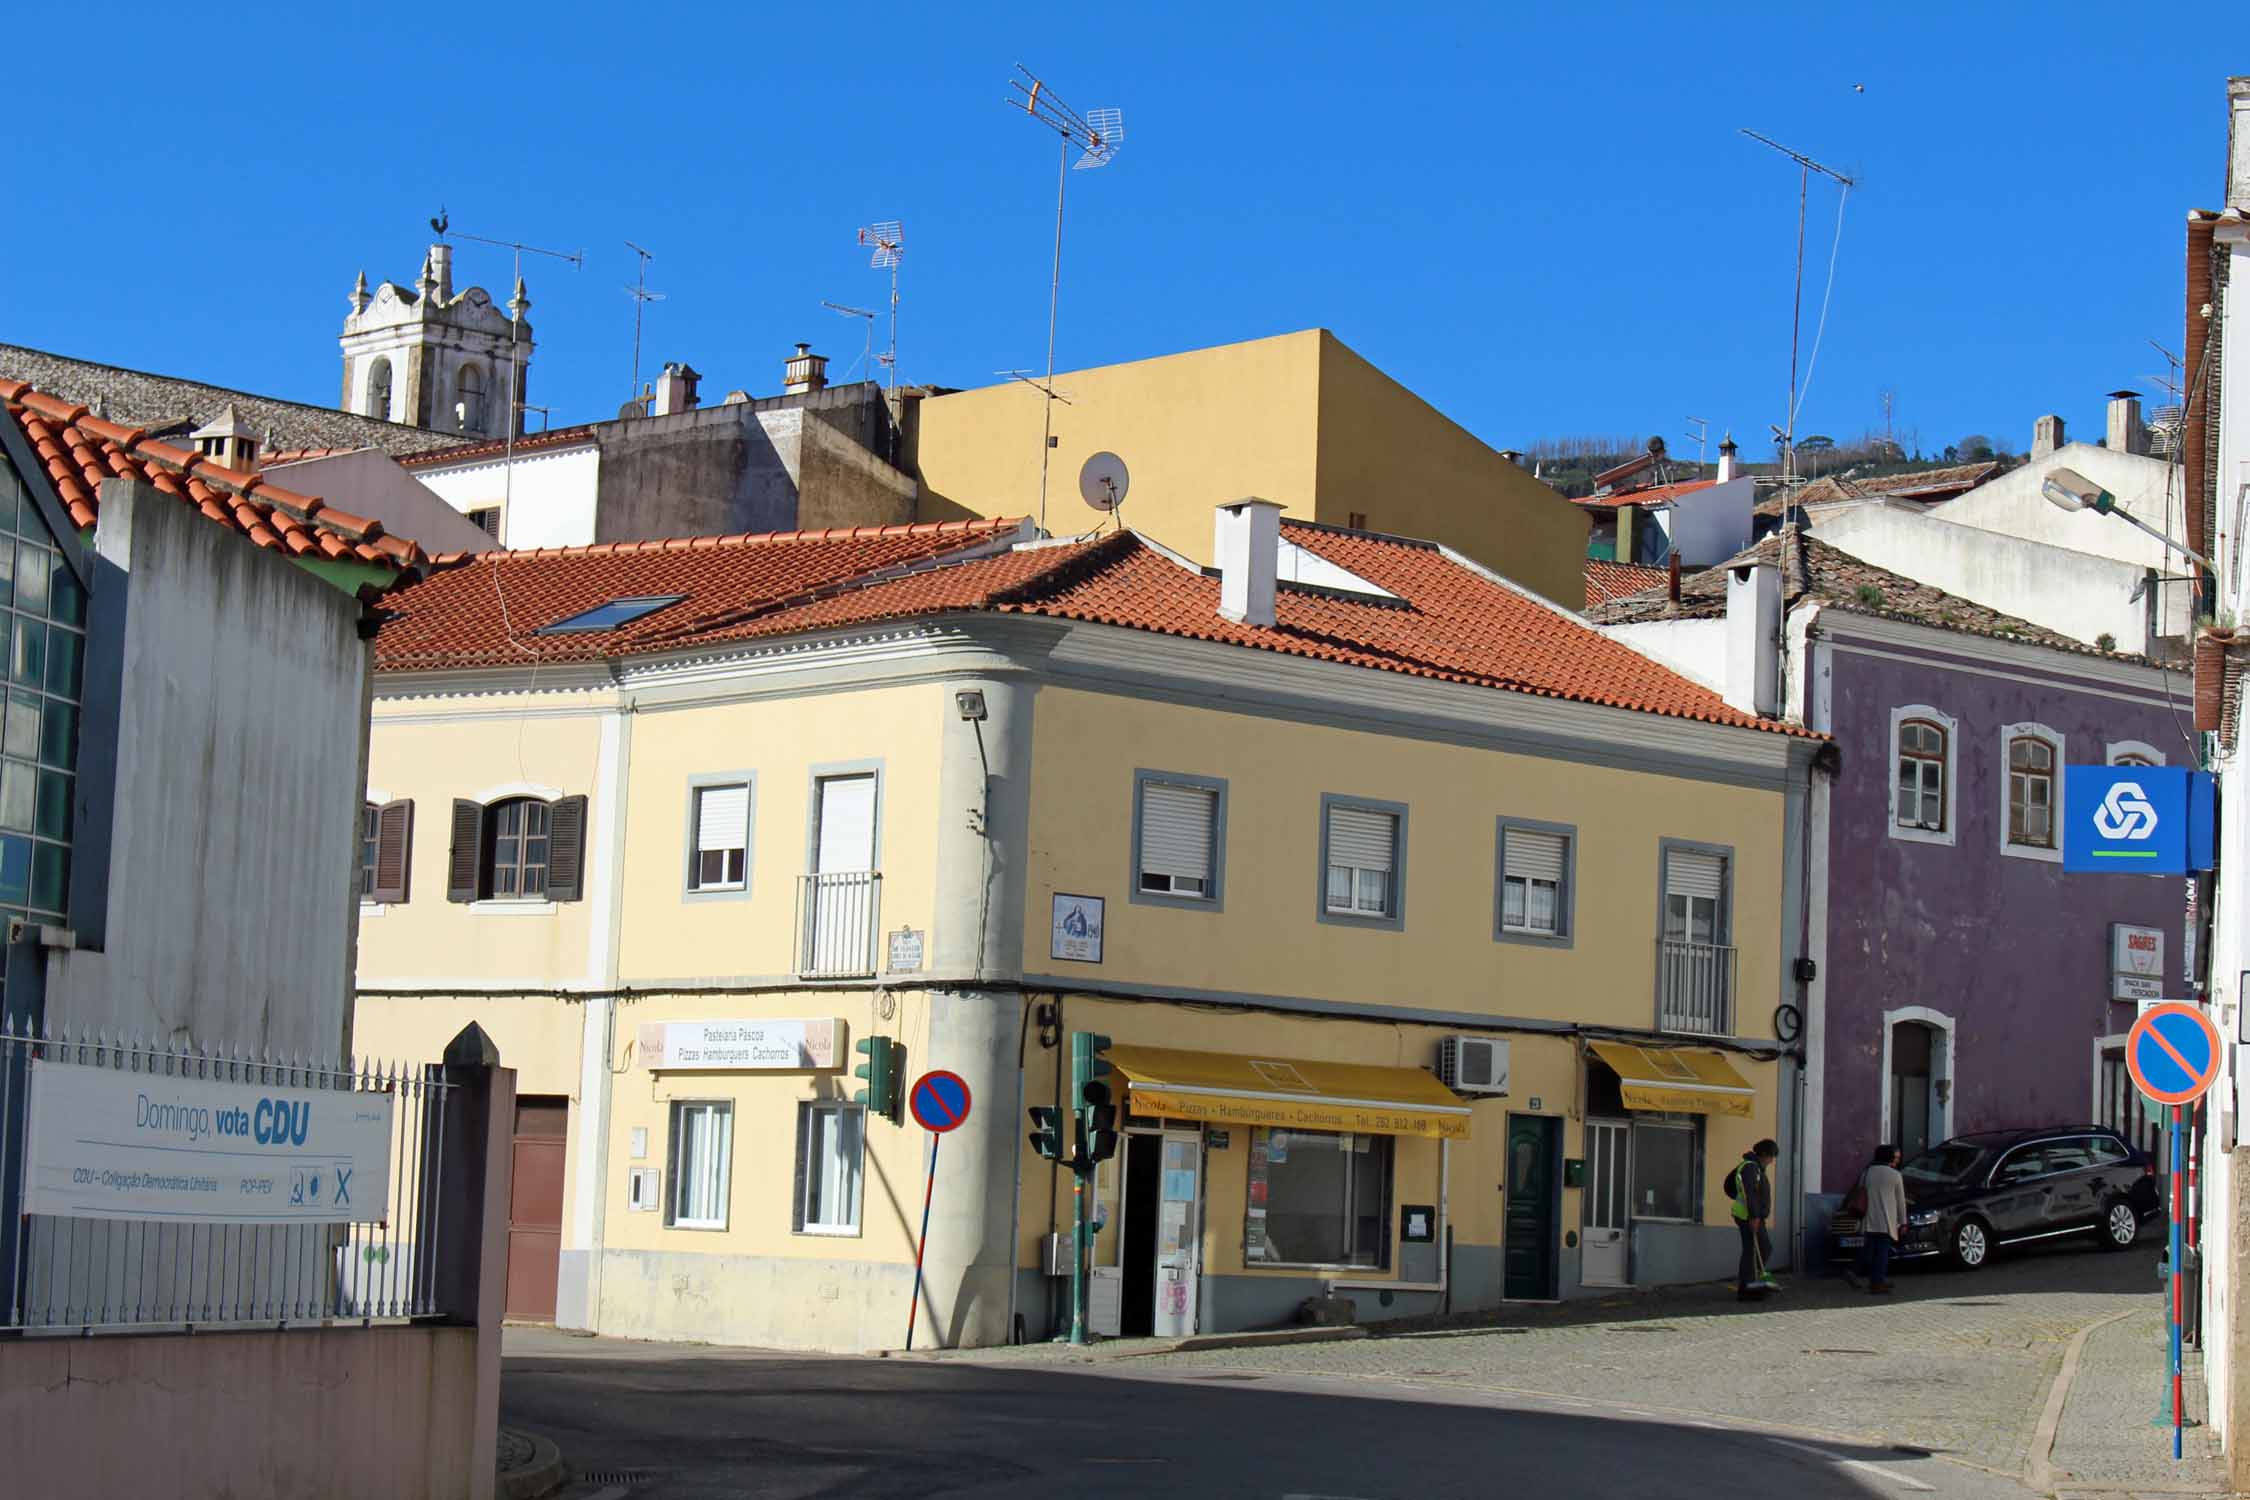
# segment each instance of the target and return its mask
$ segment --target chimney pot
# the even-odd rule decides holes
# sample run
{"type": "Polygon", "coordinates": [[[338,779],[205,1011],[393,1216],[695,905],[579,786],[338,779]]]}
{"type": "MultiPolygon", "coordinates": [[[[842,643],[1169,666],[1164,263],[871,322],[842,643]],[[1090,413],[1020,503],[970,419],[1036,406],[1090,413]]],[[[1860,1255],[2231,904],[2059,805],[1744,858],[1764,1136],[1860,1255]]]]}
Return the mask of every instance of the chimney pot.
{"type": "Polygon", "coordinates": [[[1276,585],[1280,540],[1278,528],[1281,504],[1252,496],[1216,508],[1213,555],[1221,578],[1220,616],[1231,621],[1260,628],[1273,626],[1276,621],[1276,585]]]}
{"type": "Polygon", "coordinates": [[[698,390],[700,374],[684,363],[666,362],[655,385],[652,414],[661,416],[691,409],[699,404],[698,390]]]}
{"type": "Polygon", "coordinates": [[[1727,483],[1739,476],[1738,447],[1728,432],[1718,449],[1719,456],[1716,471],[1716,482],[1727,483]]]}

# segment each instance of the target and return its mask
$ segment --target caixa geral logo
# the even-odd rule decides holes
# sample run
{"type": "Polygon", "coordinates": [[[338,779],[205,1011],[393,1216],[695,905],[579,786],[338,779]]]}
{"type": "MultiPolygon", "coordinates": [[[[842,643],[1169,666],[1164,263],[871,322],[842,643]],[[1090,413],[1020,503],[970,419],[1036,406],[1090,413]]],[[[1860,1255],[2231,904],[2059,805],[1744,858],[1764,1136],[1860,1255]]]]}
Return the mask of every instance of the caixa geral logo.
{"type": "Polygon", "coordinates": [[[2158,825],[2157,811],[2136,782],[2120,782],[2112,785],[2093,817],[2094,828],[2103,839],[2121,841],[2141,841],[2152,837],[2158,825]]]}

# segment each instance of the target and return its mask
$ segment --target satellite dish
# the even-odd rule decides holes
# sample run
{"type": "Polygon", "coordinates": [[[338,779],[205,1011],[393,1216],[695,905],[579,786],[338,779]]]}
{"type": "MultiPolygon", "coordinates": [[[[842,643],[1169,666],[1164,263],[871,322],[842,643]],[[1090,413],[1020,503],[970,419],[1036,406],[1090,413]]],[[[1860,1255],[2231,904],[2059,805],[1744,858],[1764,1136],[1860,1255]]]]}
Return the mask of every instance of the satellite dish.
{"type": "Polygon", "coordinates": [[[1105,451],[1092,455],[1082,467],[1079,479],[1080,492],[1086,504],[1098,511],[1113,512],[1125,499],[1129,485],[1129,475],[1123,460],[1113,453],[1105,451]]]}

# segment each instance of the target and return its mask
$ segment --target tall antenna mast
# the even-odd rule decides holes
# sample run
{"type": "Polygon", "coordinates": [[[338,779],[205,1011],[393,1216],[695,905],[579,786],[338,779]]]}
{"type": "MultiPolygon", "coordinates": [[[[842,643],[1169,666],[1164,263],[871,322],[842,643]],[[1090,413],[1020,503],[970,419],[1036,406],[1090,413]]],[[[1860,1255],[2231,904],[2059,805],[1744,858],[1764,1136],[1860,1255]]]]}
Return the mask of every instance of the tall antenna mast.
{"type": "Polygon", "coordinates": [[[1856,180],[1758,132],[1744,128],[1739,132],[1792,160],[1800,166],[1800,194],[1797,227],[1789,397],[1784,427],[1780,428],[1783,448],[1784,520],[1788,521],[1789,500],[1796,491],[1794,427],[1798,398],[1798,361],[1801,319],[1803,255],[1806,208],[1810,177],[1815,171],[1836,181],[1847,191],[1856,184],[1856,180]]]}
{"type": "Polygon", "coordinates": [[[510,362],[509,407],[505,429],[503,516],[510,523],[509,508],[512,503],[512,458],[514,441],[523,411],[521,380],[521,363],[518,349],[523,312],[530,306],[521,271],[523,253],[530,253],[566,261],[575,269],[583,269],[584,252],[565,252],[534,246],[518,241],[494,239],[457,231],[458,238],[498,248],[507,248],[513,252],[514,284],[507,308],[510,315],[510,362]]]}
{"type": "Polygon", "coordinates": [[[649,291],[646,287],[646,271],[648,262],[654,258],[651,252],[627,239],[626,243],[639,259],[639,271],[636,285],[624,287],[626,294],[634,300],[634,335],[632,377],[629,395],[636,402],[642,393],[639,375],[642,339],[642,313],[647,303],[664,299],[665,294],[649,291]]]}
{"type": "Polygon", "coordinates": [[[1040,478],[1040,524],[1045,528],[1048,472],[1053,443],[1052,422],[1054,356],[1065,189],[1068,169],[1097,169],[1113,160],[1124,133],[1119,109],[1096,109],[1083,117],[1065,103],[1040,79],[1019,63],[1015,66],[1019,77],[1008,81],[1016,97],[1002,101],[1058,133],[1060,140],[1057,204],[1044,391],[1040,478]],[[1082,153],[1074,165],[1069,159],[1074,147],[1082,153]]]}
{"type": "Polygon", "coordinates": [[[889,350],[883,360],[889,371],[889,390],[895,396],[897,375],[897,327],[899,300],[899,271],[903,248],[903,232],[901,221],[882,221],[860,229],[857,242],[871,249],[870,268],[889,270],[891,277],[889,350]]]}
{"type": "Polygon", "coordinates": [[[1694,428],[1685,435],[1693,438],[1698,444],[1698,474],[1703,463],[1709,423],[1707,419],[1689,415],[1685,420],[1694,428]]]}
{"type": "Polygon", "coordinates": [[[854,370],[862,363],[873,365],[872,345],[874,322],[877,316],[874,311],[857,308],[823,299],[821,305],[841,315],[864,319],[866,326],[866,341],[861,362],[855,362],[854,370]]]}

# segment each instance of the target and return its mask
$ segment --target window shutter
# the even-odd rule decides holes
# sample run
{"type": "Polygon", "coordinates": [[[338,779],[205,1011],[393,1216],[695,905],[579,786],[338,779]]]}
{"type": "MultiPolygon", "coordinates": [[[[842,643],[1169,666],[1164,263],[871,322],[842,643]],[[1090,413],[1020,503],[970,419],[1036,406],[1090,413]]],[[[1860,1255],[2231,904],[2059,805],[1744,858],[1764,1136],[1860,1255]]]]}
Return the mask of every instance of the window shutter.
{"type": "Polygon", "coordinates": [[[451,845],[449,855],[447,900],[458,903],[474,902],[478,895],[482,857],[485,808],[481,803],[456,798],[452,805],[451,845]]]}
{"type": "Polygon", "coordinates": [[[747,785],[705,787],[698,792],[696,851],[745,849],[749,806],[749,790],[747,785]]]}
{"type": "Polygon", "coordinates": [[[1145,873],[1209,881],[1212,877],[1212,857],[1217,798],[1211,790],[1154,782],[1143,783],[1141,869],[1145,873]]]}
{"type": "Polygon", "coordinates": [[[384,805],[377,814],[377,852],[370,899],[377,903],[394,904],[407,902],[409,894],[409,875],[413,805],[412,800],[399,800],[384,805]]]}
{"type": "Polygon", "coordinates": [[[583,893],[584,840],[588,798],[583,795],[564,797],[550,805],[549,858],[547,881],[548,898],[556,902],[581,900],[583,893]]]}
{"type": "Polygon", "coordinates": [[[1511,828],[1506,833],[1505,858],[1505,875],[1510,878],[1547,881],[1559,885],[1563,878],[1566,844],[1564,836],[1511,828]]]}
{"type": "Polygon", "coordinates": [[[1355,808],[1336,806],[1329,811],[1329,863],[1387,872],[1393,869],[1397,821],[1394,815],[1355,808]]]}
{"type": "Polygon", "coordinates": [[[1723,897],[1724,861],[1720,856],[1699,852],[1673,851],[1667,859],[1666,894],[1693,897],[1705,897],[1716,900],[1723,897]]]}

